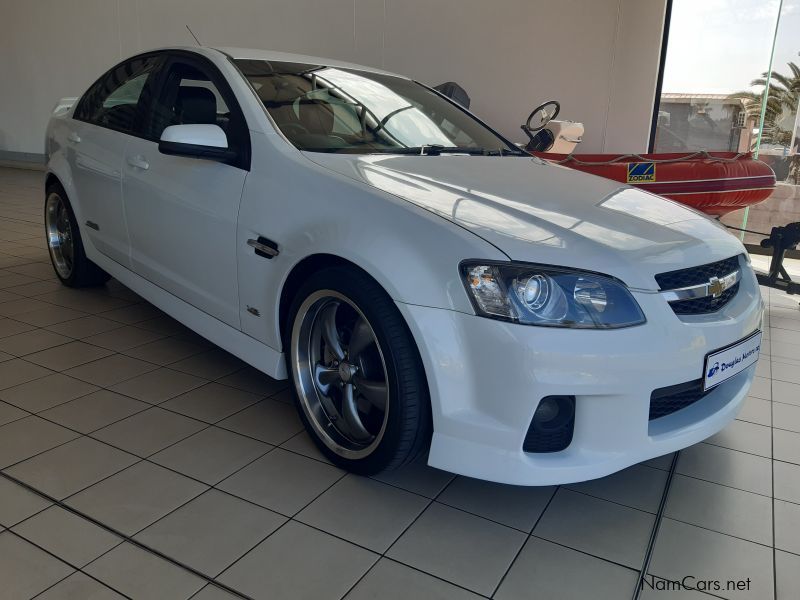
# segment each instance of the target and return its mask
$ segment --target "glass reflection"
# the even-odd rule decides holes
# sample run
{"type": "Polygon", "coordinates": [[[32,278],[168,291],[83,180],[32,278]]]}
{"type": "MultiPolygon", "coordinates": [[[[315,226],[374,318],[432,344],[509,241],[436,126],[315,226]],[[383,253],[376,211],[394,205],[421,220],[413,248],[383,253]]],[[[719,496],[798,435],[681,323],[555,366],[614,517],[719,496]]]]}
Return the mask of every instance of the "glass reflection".
{"type": "Polygon", "coordinates": [[[750,112],[760,111],[764,104],[764,118],[758,150],[758,159],[767,163],[775,172],[777,183],[775,190],[767,200],[746,210],[737,211],[726,216],[722,221],[727,224],[749,230],[741,235],[746,244],[757,245],[773,227],[800,221],[800,116],[800,35],[800,0],[784,0],[777,28],[773,52],[771,73],[763,72],[754,77],[752,83],[759,91],[754,94],[740,94],[750,112]]]}

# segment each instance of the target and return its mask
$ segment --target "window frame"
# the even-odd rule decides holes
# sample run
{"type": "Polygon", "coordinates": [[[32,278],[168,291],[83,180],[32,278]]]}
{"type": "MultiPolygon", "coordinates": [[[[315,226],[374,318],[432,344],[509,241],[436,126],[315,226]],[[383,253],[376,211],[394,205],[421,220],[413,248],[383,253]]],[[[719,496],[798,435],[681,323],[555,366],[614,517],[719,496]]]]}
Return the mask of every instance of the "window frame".
{"type": "MultiPolygon", "coordinates": [[[[146,106],[157,90],[156,83],[160,77],[160,73],[163,66],[165,57],[163,52],[147,52],[129,58],[114,65],[93,82],[82,95],[76,105],[72,115],[72,119],[98,127],[137,137],[141,127],[141,123],[144,112],[143,108],[146,106]],[[104,123],[100,123],[81,114],[85,109],[90,95],[95,88],[100,85],[117,70],[129,63],[150,58],[155,59],[155,65],[142,90],[140,98],[137,102],[135,115],[130,129],[117,127],[104,123]]],[[[119,85],[109,96],[120,87],[119,85]]]]}

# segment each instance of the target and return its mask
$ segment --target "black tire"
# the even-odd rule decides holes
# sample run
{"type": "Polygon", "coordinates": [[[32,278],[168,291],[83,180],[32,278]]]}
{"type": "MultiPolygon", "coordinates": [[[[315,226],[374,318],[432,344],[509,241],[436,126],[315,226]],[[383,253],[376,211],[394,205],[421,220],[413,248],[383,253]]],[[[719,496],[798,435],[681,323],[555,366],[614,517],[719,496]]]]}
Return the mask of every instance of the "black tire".
{"type": "Polygon", "coordinates": [[[299,415],[310,435],[321,452],[332,462],[343,469],[363,475],[369,475],[403,466],[418,456],[429,444],[431,432],[431,410],[427,381],[417,346],[402,316],[388,294],[368,275],[356,267],[335,266],[313,273],[297,292],[290,308],[284,330],[287,365],[299,415]],[[371,327],[385,363],[389,397],[385,429],[378,444],[369,455],[355,459],[347,458],[333,451],[316,431],[303,407],[294,361],[295,352],[293,342],[298,312],[309,297],[324,290],[331,290],[349,299],[361,312],[371,327]]]}
{"type": "Polygon", "coordinates": [[[105,284],[111,276],[86,257],[77,221],[66,192],[59,183],[52,183],[46,188],[45,199],[45,223],[47,223],[47,207],[52,195],[57,195],[61,200],[66,208],[68,216],[68,224],[71,235],[73,252],[70,272],[66,275],[59,272],[46,225],[45,226],[45,236],[55,273],[63,285],[75,288],[99,286],[105,284]]]}

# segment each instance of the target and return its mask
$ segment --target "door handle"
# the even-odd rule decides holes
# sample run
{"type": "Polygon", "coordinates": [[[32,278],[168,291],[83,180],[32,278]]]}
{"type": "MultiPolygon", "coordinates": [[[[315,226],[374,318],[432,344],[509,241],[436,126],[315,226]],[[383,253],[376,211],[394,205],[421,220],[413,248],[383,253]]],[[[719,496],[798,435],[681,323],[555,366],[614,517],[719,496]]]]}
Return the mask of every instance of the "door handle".
{"type": "Polygon", "coordinates": [[[127,162],[130,166],[144,170],[147,170],[149,167],[149,163],[144,156],[140,155],[135,156],[127,158],[127,162]]]}
{"type": "Polygon", "coordinates": [[[67,138],[69,142],[76,143],[76,144],[81,142],[81,138],[80,137],[76,132],[72,131],[68,134],[67,138]]]}
{"type": "Polygon", "coordinates": [[[253,248],[256,255],[269,259],[273,258],[279,254],[276,243],[261,236],[256,239],[247,239],[247,245],[253,248]]]}

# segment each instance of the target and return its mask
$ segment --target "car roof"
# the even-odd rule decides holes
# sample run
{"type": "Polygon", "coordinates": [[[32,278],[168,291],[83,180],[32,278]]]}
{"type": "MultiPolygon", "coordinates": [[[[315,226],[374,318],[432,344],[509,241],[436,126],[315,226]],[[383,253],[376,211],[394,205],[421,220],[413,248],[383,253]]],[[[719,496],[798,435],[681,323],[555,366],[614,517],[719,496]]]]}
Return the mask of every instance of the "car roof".
{"type": "Polygon", "coordinates": [[[409,79],[404,76],[373,67],[327,58],[266,50],[231,47],[215,47],[214,49],[224,53],[234,59],[250,59],[282,62],[301,63],[325,66],[346,68],[394,76],[409,79]]]}

